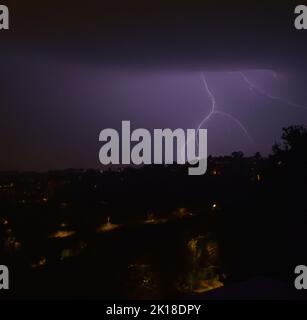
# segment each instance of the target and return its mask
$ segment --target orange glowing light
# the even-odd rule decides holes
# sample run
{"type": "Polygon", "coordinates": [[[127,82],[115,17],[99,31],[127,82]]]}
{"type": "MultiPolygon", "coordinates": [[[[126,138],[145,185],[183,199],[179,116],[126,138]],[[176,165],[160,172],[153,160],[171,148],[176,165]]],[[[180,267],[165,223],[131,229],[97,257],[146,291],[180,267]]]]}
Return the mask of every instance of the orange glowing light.
{"type": "Polygon", "coordinates": [[[71,236],[75,234],[75,231],[61,230],[58,231],[51,235],[51,238],[66,238],[71,236]]]}

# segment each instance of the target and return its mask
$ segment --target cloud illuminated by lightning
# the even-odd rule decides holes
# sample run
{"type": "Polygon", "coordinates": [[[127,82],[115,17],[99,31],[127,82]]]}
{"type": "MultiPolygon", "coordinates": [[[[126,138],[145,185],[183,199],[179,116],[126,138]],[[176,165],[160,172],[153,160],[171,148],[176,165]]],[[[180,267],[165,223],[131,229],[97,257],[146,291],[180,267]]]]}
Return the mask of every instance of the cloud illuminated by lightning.
{"type": "Polygon", "coordinates": [[[282,104],[287,105],[293,107],[302,109],[307,110],[307,107],[303,105],[295,103],[287,99],[277,96],[273,95],[266,91],[262,88],[253,83],[251,79],[243,72],[239,72],[243,80],[247,85],[250,90],[263,96],[264,96],[269,99],[281,102],[282,104]]]}

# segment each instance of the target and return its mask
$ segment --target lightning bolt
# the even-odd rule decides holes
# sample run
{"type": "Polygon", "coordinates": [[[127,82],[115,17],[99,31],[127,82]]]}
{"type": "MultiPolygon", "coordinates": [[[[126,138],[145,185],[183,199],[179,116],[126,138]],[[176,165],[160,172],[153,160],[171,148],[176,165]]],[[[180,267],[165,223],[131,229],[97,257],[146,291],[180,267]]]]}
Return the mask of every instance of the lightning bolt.
{"type": "Polygon", "coordinates": [[[208,121],[211,117],[216,111],[216,100],[214,95],[209,88],[206,78],[203,72],[202,75],[202,80],[206,91],[211,102],[211,109],[207,116],[201,121],[197,128],[197,135],[200,129],[206,121],[208,121]]]}
{"type": "MultiPolygon", "coordinates": [[[[198,146],[199,140],[199,134],[198,136],[199,131],[207,121],[208,121],[215,115],[219,115],[227,118],[236,124],[243,132],[248,139],[250,143],[253,147],[255,150],[255,143],[248,132],[248,131],[242,123],[237,118],[230,114],[226,112],[215,109],[217,105],[215,96],[208,86],[208,83],[204,73],[201,73],[202,79],[203,84],[211,103],[211,109],[209,113],[202,119],[197,128],[196,131],[197,136],[196,141],[197,146],[198,146]]],[[[184,160],[185,152],[185,147],[184,145],[181,149],[181,156],[184,160]]],[[[187,145],[191,142],[188,138],[187,145]]]]}
{"type": "Polygon", "coordinates": [[[302,109],[307,110],[307,107],[303,105],[299,104],[298,104],[287,99],[282,97],[273,95],[266,91],[262,88],[253,83],[246,75],[244,72],[239,72],[243,80],[247,85],[250,90],[263,96],[269,99],[274,100],[280,102],[285,105],[287,105],[293,107],[302,109]]]}
{"type": "Polygon", "coordinates": [[[223,111],[220,111],[216,109],[216,99],[213,93],[210,89],[206,78],[203,72],[202,74],[202,80],[204,84],[205,89],[209,98],[211,102],[211,109],[209,113],[200,123],[197,128],[197,136],[200,129],[211,117],[215,115],[219,115],[227,118],[234,122],[244,133],[254,148],[255,144],[244,125],[236,118],[230,114],[223,111]]]}

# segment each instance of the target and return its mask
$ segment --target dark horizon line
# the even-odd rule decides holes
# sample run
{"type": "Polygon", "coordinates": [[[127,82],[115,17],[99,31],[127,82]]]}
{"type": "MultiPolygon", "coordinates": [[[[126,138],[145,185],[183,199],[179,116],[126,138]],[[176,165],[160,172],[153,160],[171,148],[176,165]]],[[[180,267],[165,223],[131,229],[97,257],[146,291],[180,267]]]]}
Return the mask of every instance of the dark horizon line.
{"type": "MultiPolygon", "coordinates": [[[[158,164],[143,164],[139,165],[129,164],[128,165],[116,164],[99,167],[101,168],[87,167],[89,168],[83,167],[69,167],[61,169],[54,169],[30,170],[16,169],[0,170],[0,175],[8,173],[38,173],[40,174],[56,172],[75,171],[84,171],[82,172],[93,171],[101,172],[110,171],[115,171],[123,169],[131,168],[136,169],[140,169],[144,167],[155,166],[162,166],[166,167],[174,165],[183,167],[191,164],[187,163],[183,164],[179,164],[175,162],[171,164],[164,164],[166,163],[158,164]]],[[[209,159],[234,158],[232,154],[228,155],[224,155],[216,156],[209,155],[208,158],[209,159]]],[[[242,159],[248,160],[256,157],[257,151],[255,154],[250,156],[247,156],[243,154],[242,159]]],[[[260,158],[267,161],[272,154],[267,154],[269,155],[263,156],[259,151],[260,158]]],[[[236,152],[241,152],[239,151],[233,151],[236,152]]]]}

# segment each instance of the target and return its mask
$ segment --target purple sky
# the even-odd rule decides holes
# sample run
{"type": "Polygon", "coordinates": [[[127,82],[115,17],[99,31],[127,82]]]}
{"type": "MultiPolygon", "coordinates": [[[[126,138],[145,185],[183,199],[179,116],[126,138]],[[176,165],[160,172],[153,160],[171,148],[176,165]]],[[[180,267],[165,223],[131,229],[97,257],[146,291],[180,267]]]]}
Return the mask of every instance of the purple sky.
{"type": "Polygon", "coordinates": [[[259,151],[265,155],[269,153],[274,142],[279,140],[282,127],[297,124],[307,124],[306,64],[304,56],[307,33],[298,35],[291,27],[293,15],[288,7],[270,10],[260,5],[252,12],[236,3],[220,12],[221,7],[212,5],[211,11],[193,9],[189,11],[173,7],[150,11],[140,5],[134,5],[138,10],[131,11],[128,7],[112,7],[100,14],[93,5],[83,20],[81,5],[76,7],[73,16],[68,14],[72,9],[65,5],[62,14],[55,14],[54,2],[44,4],[31,0],[28,5],[34,4],[27,21],[21,13],[30,8],[17,3],[13,7],[15,27],[5,35],[1,34],[5,50],[0,52],[1,81],[0,85],[2,154],[0,161],[0,170],[36,170],[59,169],[70,167],[99,167],[98,156],[100,145],[98,139],[99,132],[106,127],[119,128],[122,120],[131,120],[133,127],[154,128],[196,128],[211,109],[211,102],[201,77],[204,73],[210,90],[216,99],[217,109],[234,117],[245,127],[254,142],[250,140],[235,121],[220,114],[213,115],[203,127],[208,129],[208,153],[214,155],[223,155],[240,150],[249,155],[259,151]],[[244,17],[245,29],[235,20],[237,16],[244,17]],[[240,72],[256,87],[252,89],[240,72]],[[219,15],[219,27],[215,19],[219,15]]]}

